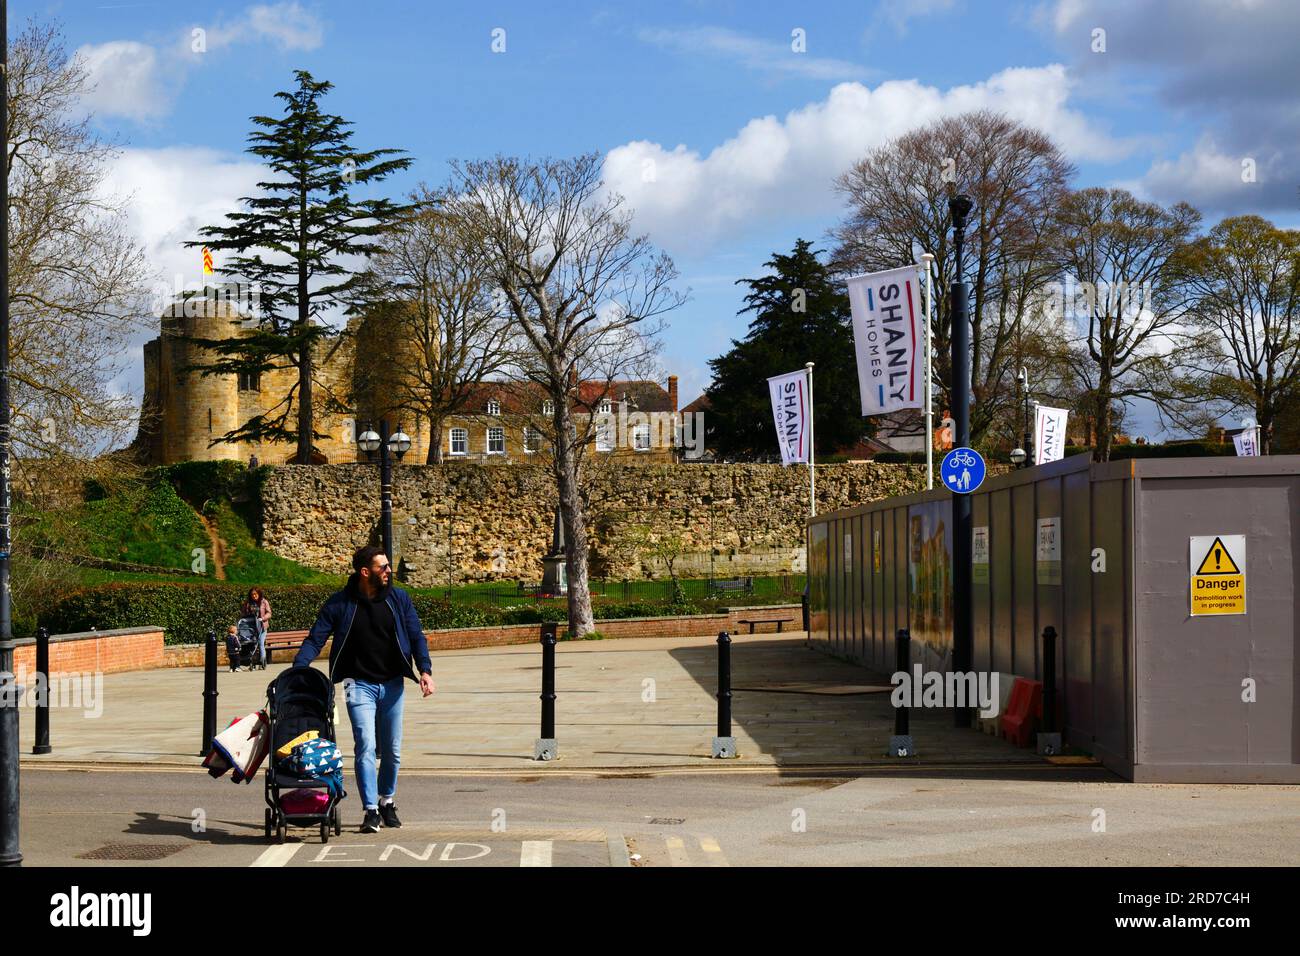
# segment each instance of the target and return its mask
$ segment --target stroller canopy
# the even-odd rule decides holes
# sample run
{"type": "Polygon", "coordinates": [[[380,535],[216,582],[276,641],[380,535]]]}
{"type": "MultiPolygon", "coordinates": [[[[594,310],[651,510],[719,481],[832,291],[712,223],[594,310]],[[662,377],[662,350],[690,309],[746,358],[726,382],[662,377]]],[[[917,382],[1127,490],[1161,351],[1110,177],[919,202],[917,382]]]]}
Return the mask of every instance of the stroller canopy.
{"type": "Polygon", "coordinates": [[[271,752],[311,729],[329,739],[334,739],[333,719],[334,699],[334,686],[325,673],[308,665],[282,671],[268,686],[267,692],[272,733],[271,752]]]}

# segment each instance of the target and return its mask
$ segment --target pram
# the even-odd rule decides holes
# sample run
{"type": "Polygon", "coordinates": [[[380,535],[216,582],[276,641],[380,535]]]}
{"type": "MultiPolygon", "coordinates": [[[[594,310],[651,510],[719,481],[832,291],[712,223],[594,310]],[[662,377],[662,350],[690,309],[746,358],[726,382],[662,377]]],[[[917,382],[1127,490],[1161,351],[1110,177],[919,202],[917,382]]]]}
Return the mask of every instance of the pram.
{"type": "Polygon", "coordinates": [[[236,625],[235,634],[227,634],[227,650],[232,670],[237,665],[241,667],[265,669],[266,665],[263,652],[263,643],[261,637],[261,624],[257,618],[246,617],[240,619],[236,625]]]}
{"type": "Polygon", "coordinates": [[[267,690],[271,745],[265,772],[265,839],[270,842],[274,830],[280,844],[285,841],[287,827],[319,827],[321,842],[327,844],[330,828],[336,836],[342,832],[338,804],[346,795],[345,791],[334,794],[321,778],[304,778],[281,768],[275,753],[287,743],[309,731],[315,731],[322,737],[336,742],[334,718],[334,686],[325,673],[307,665],[284,670],[269,684],[267,690]],[[328,802],[313,813],[287,813],[283,808],[281,790],[320,789],[327,791],[328,802]]]}

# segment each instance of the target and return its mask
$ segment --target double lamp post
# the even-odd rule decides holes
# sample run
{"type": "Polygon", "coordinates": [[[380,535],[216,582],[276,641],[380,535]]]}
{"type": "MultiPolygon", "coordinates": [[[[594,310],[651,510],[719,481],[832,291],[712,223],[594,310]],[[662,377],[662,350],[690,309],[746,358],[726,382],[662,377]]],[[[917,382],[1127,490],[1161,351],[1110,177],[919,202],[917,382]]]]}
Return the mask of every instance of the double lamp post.
{"type": "Polygon", "coordinates": [[[380,419],[378,434],[368,426],[357,438],[358,447],[366,454],[368,460],[373,462],[378,451],[381,476],[381,517],[380,530],[383,549],[390,563],[393,559],[394,549],[392,521],[393,458],[400,460],[412,445],[410,437],[399,428],[397,432],[390,435],[388,421],[380,419]]]}

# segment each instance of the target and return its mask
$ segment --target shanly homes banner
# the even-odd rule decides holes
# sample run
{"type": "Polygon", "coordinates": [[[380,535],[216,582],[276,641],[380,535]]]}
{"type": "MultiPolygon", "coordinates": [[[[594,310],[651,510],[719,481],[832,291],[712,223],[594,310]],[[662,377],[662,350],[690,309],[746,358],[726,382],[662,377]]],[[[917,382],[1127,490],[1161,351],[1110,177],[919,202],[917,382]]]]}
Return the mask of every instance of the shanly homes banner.
{"type": "Polygon", "coordinates": [[[783,465],[802,463],[809,461],[811,409],[806,369],[768,379],[778,441],[781,451],[783,465]]]}
{"type": "Polygon", "coordinates": [[[1064,456],[1068,410],[1039,405],[1036,409],[1035,436],[1034,452],[1036,465],[1061,460],[1064,456]]]}
{"type": "Polygon", "coordinates": [[[903,409],[920,408],[924,405],[923,358],[925,322],[916,265],[910,265],[898,269],[850,277],[846,281],[850,302],[863,416],[875,416],[903,409]]]}

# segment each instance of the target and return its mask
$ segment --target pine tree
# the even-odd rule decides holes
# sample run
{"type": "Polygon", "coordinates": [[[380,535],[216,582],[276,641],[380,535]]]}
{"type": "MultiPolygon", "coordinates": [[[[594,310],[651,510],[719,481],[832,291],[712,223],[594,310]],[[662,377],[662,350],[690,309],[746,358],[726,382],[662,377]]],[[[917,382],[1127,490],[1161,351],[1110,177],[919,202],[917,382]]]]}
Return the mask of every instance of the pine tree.
{"type": "Polygon", "coordinates": [[[772,272],[760,278],[737,280],[750,288],[740,314],[755,312],[745,340],[733,341],[731,351],[709,362],[714,378],[708,389],[709,442],[720,457],[747,459],[771,458],[779,453],[766,378],[800,369],[809,361],[814,362],[814,434],[817,454],[823,455],[854,443],[868,433],[868,424],[861,416],[848,295],[806,240],[798,239],[791,255],[775,253],[765,264],[772,272]]]}
{"type": "Polygon", "coordinates": [[[377,251],[377,238],[413,207],[382,199],[353,199],[349,188],[379,181],[412,164],[397,148],[359,151],[349,145],[352,123],[320,110],[320,100],[334,85],[299,69],[296,90],[275,94],[285,104],[282,117],[254,116],[247,151],[265,161],[273,176],[257,184],[263,195],[241,199],[245,211],[229,214],[225,225],[205,227],[189,246],[235,253],[217,270],[259,291],[255,329],[220,339],[192,339],[219,354],[213,362],[194,367],[203,374],[259,374],[292,365],[298,372],[297,383],[277,405],[212,442],[296,442],[295,463],[311,463],[314,439],[326,436],[313,430],[313,361],[322,341],[339,333],[319,319],[323,311],[346,303],[361,277],[344,265],[347,257],[363,257],[377,251]]]}

